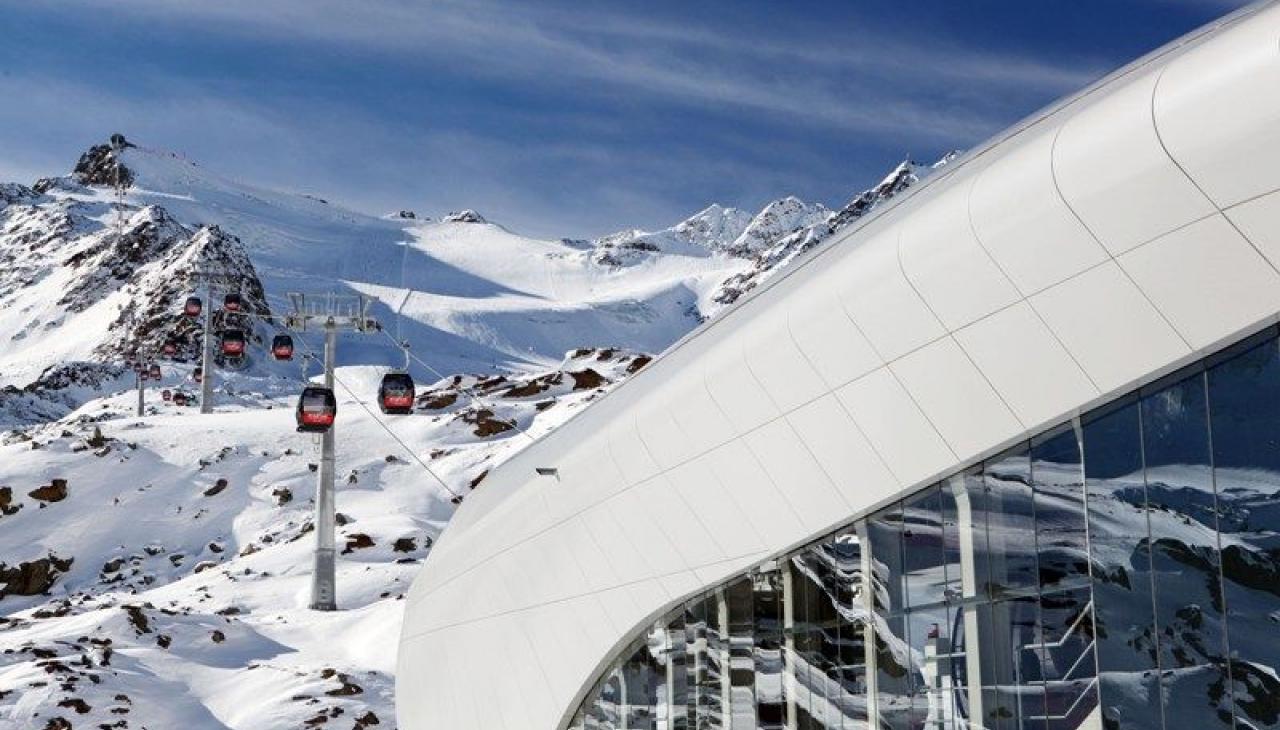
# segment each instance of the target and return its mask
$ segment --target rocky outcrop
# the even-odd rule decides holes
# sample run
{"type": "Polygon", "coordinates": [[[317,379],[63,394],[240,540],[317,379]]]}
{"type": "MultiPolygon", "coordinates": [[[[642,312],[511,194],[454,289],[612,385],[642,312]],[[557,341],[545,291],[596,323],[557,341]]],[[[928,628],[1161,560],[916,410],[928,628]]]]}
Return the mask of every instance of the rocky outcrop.
{"type": "Polygon", "coordinates": [[[110,144],[95,145],[81,156],[73,171],[74,178],[82,185],[108,186],[125,188],[133,186],[134,173],[126,167],[120,159],[120,153],[125,149],[134,146],[125,139],[123,135],[113,134],[110,144]]]}
{"type": "Polygon", "coordinates": [[[442,218],[442,221],[448,223],[459,223],[480,224],[487,223],[487,220],[476,211],[469,209],[456,212],[452,212],[442,218]]]}
{"type": "MultiPolygon", "coordinates": [[[[797,212],[789,219],[808,222],[783,235],[774,237],[772,243],[758,250],[754,256],[752,266],[749,270],[726,279],[712,297],[712,301],[723,306],[731,304],[788,265],[800,255],[816,247],[834,235],[917,183],[933,171],[949,163],[958,154],[953,151],[931,166],[923,166],[909,160],[903,162],[877,185],[856,195],[842,208],[815,221],[792,204],[784,209],[797,212]]],[[[780,227],[776,225],[769,228],[774,233],[779,233],[780,227]]]]}
{"type": "Polygon", "coordinates": [[[0,563],[0,588],[0,600],[9,595],[24,596],[33,596],[45,593],[53,586],[59,576],[70,570],[73,562],[73,558],[61,559],[51,553],[46,557],[22,563],[12,567],[4,563],[0,563]]]}
{"type": "Polygon", "coordinates": [[[50,484],[39,487],[29,492],[29,496],[42,502],[50,503],[59,502],[67,498],[69,491],[67,479],[56,478],[51,480],[50,484]]]}

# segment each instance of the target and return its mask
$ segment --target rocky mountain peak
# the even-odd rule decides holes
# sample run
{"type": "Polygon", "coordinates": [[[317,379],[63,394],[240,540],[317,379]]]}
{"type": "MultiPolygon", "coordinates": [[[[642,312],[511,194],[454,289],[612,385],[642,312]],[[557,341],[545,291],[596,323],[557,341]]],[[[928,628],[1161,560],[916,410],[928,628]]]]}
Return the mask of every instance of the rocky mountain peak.
{"type": "Polygon", "coordinates": [[[484,217],[477,212],[471,209],[466,209],[456,212],[452,212],[442,218],[442,221],[448,223],[462,223],[481,224],[489,222],[484,217]]]}
{"type": "Polygon", "coordinates": [[[760,225],[762,230],[776,235],[761,237],[767,244],[753,250],[745,246],[742,251],[754,253],[752,267],[746,271],[726,279],[711,299],[718,304],[729,305],[793,261],[799,255],[817,246],[882,204],[918,183],[934,171],[948,164],[959,155],[953,150],[931,165],[925,166],[908,159],[899,164],[875,186],[854,195],[844,207],[834,212],[817,205],[807,209],[799,199],[785,198],[770,205],[757,216],[758,221],[769,212],[770,225],[760,225]],[[787,223],[801,223],[789,229],[787,223]]]}
{"type": "Polygon", "coordinates": [[[672,230],[687,242],[713,249],[723,248],[742,234],[752,220],[752,216],[744,210],[713,204],[674,226],[672,230]]]}
{"type": "Polygon", "coordinates": [[[770,203],[754,216],[740,235],[726,248],[726,252],[739,257],[750,257],[767,248],[794,231],[824,222],[831,214],[831,210],[819,203],[808,203],[794,196],[787,196],[770,203]]]}
{"type": "Polygon", "coordinates": [[[73,170],[76,181],[83,185],[109,186],[126,188],[131,187],[134,181],[134,174],[120,159],[122,151],[133,146],[121,133],[112,134],[109,144],[94,145],[80,157],[73,170]]]}

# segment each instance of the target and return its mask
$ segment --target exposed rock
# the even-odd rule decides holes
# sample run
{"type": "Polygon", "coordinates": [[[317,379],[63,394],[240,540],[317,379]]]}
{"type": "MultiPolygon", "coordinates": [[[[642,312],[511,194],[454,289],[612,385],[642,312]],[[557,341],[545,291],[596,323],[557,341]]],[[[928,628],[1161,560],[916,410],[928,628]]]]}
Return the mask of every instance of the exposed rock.
{"type": "Polygon", "coordinates": [[[442,218],[442,221],[448,223],[467,223],[478,224],[487,223],[486,219],[481,216],[478,212],[470,209],[466,209],[456,212],[452,212],[442,218]]]}
{"type": "Polygon", "coordinates": [[[72,709],[78,714],[86,714],[91,711],[92,707],[83,700],[78,698],[68,698],[58,702],[58,706],[61,707],[72,709]]]}
{"type": "Polygon", "coordinates": [[[67,480],[58,478],[59,479],[53,479],[49,485],[39,487],[29,492],[29,496],[40,501],[50,503],[58,502],[64,500],[68,495],[68,485],[67,480]]]}
{"type": "Polygon", "coordinates": [[[279,487],[272,490],[271,495],[275,497],[277,506],[282,506],[292,501],[293,497],[293,493],[289,488],[283,487],[279,487]]]}
{"type": "Polygon", "coordinates": [[[582,371],[570,372],[569,374],[574,381],[574,385],[573,390],[586,390],[598,388],[610,382],[598,372],[590,367],[582,371]]]}
{"type": "Polygon", "coordinates": [[[652,357],[645,355],[638,356],[627,366],[626,371],[629,374],[633,374],[637,372],[642,368],[652,361],[652,357]]]}
{"type": "Polygon", "coordinates": [[[129,147],[134,147],[122,135],[113,134],[111,144],[95,145],[82,155],[73,170],[74,178],[83,185],[131,187],[134,181],[133,172],[127,168],[119,158],[119,152],[129,147]]]}
{"type": "Polygon", "coordinates": [[[349,554],[353,552],[357,549],[367,549],[375,546],[375,542],[369,535],[362,533],[354,533],[347,536],[347,541],[344,549],[342,550],[342,554],[349,554]]]}
{"type": "Polygon", "coordinates": [[[415,539],[412,537],[402,537],[395,540],[392,547],[394,552],[407,553],[414,552],[417,548],[415,539]]]}
{"type": "Polygon", "coordinates": [[[4,563],[0,563],[0,583],[4,584],[0,589],[0,600],[8,595],[31,596],[46,593],[53,585],[58,577],[70,569],[74,559],[60,559],[51,554],[47,557],[21,563],[15,567],[10,567],[4,563]]]}
{"type": "Polygon", "coordinates": [[[12,488],[7,486],[0,486],[0,515],[11,515],[16,513],[20,509],[21,504],[14,506],[12,499],[12,488]]]}
{"type": "Polygon", "coordinates": [[[226,641],[226,637],[224,633],[220,630],[215,630],[211,632],[210,637],[211,641],[216,644],[220,644],[226,641]]]}
{"type": "Polygon", "coordinates": [[[131,604],[121,607],[126,612],[128,621],[138,635],[146,634],[151,632],[149,619],[144,611],[142,606],[131,604]]]}
{"type": "Polygon", "coordinates": [[[513,429],[515,424],[495,418],[492,410],[485,408],[479,408],[463,412],[460,416],[463,421],[475,426],[473,434],[484,439],[513,429]]]}
{"type": "Polygon", "coordinates": [[[428,394],[421,400],[421,407],[430,410],[437,410],[449,407],[457,401],[458,393],[447,392],[432,396],[428,394]]]}
{"type": "Polygon", "coordinates": [[[226,489],[228,485],[226,478],[218,478],[214,484],[214,485],[204,491],[203,494],[206,497],[211,497],[220,493],[226,489]]]}

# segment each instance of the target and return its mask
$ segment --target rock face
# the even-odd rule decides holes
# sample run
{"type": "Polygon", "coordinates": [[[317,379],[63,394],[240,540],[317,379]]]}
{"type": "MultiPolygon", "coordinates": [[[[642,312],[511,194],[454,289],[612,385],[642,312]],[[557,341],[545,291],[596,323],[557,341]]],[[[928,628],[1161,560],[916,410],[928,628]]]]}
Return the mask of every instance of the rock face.
{"type": "MultiPolygon", "coordinates": [[[[902,163],[877,185],[856,195],[838,211],[823,213],[816,208],[802,208],[802,201],[783,204],[786,199],[770,206],[779,206],[770,225],[761,227],[773,235],[760,237],[768,243],[754,252],[752,266],[748,271],[731,277],[723,282],[712,298],[716,304],[729,305],[789,264],[799,255],[814,248],[851,224],[919,182],[929,174],[953,160],[958,154],[952,151],[931,166],[923,166],[909,160],[902,163]],[[802,224],[785,233],[787,220],[802,224]]],[[[770,210],[768,206],[759,218],[770,210]]]]}
{"type": "Polygon", "coordinates": [[[40,501],[50,503],[63,501],[68,495],[68,482],[64,479],[53,479],[49,485],[42,486],[29,492],[29,496],[40,501]]]}
{"type": "Polygon", "coordinates": [[[442,222],[453,223],[469,223],[478,224],[487,223],[486,219],[477,212],[470,209],[466,209],[458,212],[452,212],[442,218],[442,222]]]}
{"type": "Polygon", "coordinates": [[[119,152],[128,147],[134,147],[121,134],[113,134],[110,144],[93,146],[81,156],[73,171],[76,180],[83,185],[108,186],[126,188],[133,186],[134,175],[119,159],[119,152]]]}
{"type": "Polygon", "coordinates": [[[73,559],[61,559],[51,554],[49,556],[28,562],[23,562],[14,567],[0,562],[0,600],[9,595],[32,596],[44,593],[52,587],[58,576],[70,570],[73,559]]]}
{"type": "MultiPolygon", "coordinates": [[[[182,317],[179,308],[192,291],[191,274],[198,267],[226,272],[241,282],[240,291],[246,314],[269,315],[263,285],[240,240],[217,226],[184,224],[160,205],[115,204],[78,196],[43,194],[21,186],[0,186],[0,308],[18,312],[7,332],[6,353],[22,361],[22,370],[3,367],[13,384],[30,393],[36,384],[40,395],[73,387],[98,387],[124,373],[114,367],[130,352],[144,358],[157,357],[166,340],[176,340],[178,361],[195,359],[204,323],[182,317]]],[[[48,189],[104,184],[104,176],[132,176],[116,159],[130,144],[118,139],[116,145],[97,145],[82,157],[73,176],[45,181],[48,189]]],[[[0,405],[0,423],[6,411],[55,412],[63,403],[44,404],[4,396],[0,405]]],[[[243,327],[256,345],[265,334],[245,319],[243,327]]]]}

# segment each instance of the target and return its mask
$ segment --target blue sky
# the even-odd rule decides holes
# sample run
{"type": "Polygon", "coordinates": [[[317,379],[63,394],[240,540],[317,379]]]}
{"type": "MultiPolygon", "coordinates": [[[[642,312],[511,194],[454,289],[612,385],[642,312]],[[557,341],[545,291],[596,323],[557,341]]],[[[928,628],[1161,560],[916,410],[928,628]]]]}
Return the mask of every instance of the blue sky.
{"type": "Polygon", "coordinates": [[[845,0],[841,2],[539,2],[347,0],[0,0],[0,179],[26,181],[68,170],[79,152],[116,130],[145,145],[175,150],[230,178],[314,194],[375,214],[408,207],[429,215],[469,206],[518,231],[534,235],[589,237],[625,227],[662,228],[713,201],[752,209],[787,193],[837,206],[908,155],[927,161],[952,148],[965,148],[1121,64],[1243,4],[1236,0],[845,0]]]}

